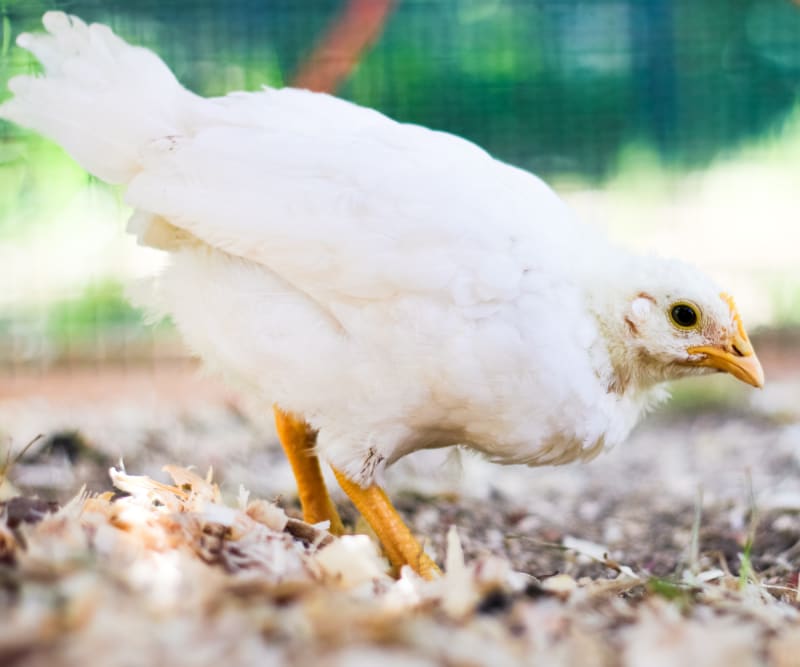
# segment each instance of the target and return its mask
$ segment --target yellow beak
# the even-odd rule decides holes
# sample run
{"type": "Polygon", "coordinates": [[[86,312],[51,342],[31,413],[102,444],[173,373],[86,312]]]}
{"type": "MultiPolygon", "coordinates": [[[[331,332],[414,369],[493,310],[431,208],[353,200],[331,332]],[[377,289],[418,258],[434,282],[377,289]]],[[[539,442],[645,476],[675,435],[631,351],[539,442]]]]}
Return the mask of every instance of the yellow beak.
{"type": "Polygon", "coordinates": [[[730,304],[737,330],[728,342],[720,346],[701,346],[688,348],[687,352],[692,355],[700,355],[700,359],[688,362],[693,365],[715,368],[731,374],[738,379],[757,388],[762,388],[765,380],[763,370],[741,322],[740,317],[732,299],[723,293],[722,298],[730,304]]]}
{"type": "Polygon", "coordinates": [[[688,348],[688,353],[694,355],[702,355],[699,360],[690,362],[694,365],[708,367],[712,367],[731,374],[738,379],[757,388],[762,388],[764,384],[764,371],[748,340],[744,346],[745,343],[736,336],[732,343],[724,347],[703,346],[688,348]]]}

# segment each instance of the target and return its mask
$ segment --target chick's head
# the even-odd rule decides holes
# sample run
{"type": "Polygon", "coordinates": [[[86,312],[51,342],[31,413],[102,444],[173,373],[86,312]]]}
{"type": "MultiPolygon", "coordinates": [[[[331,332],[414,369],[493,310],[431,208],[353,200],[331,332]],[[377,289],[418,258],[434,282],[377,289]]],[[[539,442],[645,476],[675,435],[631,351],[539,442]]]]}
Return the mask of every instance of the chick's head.
{"type": "Polygon", "coordinates": [[[679,263],[670,263],[663,266],[654,280],[646,281],[647,287],[628,298],[622,317],[623,344],[626,348],[626,356],[636,368],[632,371],[647,383],[675,379],[690,375],[725,372],[746,383],[759,388],[764,385],[764,373],[744,327],[734,300],[700,272],[679,263]]]}

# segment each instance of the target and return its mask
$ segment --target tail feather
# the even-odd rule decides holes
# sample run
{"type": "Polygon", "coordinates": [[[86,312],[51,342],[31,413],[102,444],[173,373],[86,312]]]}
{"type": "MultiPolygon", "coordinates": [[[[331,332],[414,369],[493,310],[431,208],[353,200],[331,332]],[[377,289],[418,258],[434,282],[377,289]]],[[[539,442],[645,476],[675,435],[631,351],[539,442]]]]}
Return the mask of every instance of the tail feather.
{"type": "Polygon", "coordinates": [[[191,108],[200,99],[182,87],[167,66],[150,50],[129,45],[106,26],[98,24],[87,25],[78,18],[59,12],[48,12],[42,17],[47,34],[21,34],[16,43],[32,53],[43,64],[44,76],[16,76],[8,84],[15,97],[0,106],[0,117],[35,130],[62,145],[83,167],[103,180],[114,183],[128,182],[138,170],[141,148],[159,137],[187,133],[191,108]]]}

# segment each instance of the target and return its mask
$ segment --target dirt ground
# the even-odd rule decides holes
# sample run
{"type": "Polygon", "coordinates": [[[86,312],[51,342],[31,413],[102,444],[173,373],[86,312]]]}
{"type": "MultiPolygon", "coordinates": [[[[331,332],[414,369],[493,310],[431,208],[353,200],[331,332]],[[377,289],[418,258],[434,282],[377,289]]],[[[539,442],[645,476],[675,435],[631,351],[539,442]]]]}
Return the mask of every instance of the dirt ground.
{"type": "MultiPolygon", "coordinates": [[[[258,525],[287,548],[277,561],[255,548],[231,512],[246,512],[253,531],[254,501],[242,501],[242,490],[299,518],[291,475],[266,417],[212,380],[200,378],[190,366],[72,370],[42,375],[15,374],[0,385],[0,431],[14,459],[26,443],[42,435],[8,470],[0,495],[5,507],[0,522],[0,665],[23,665],[212,664],[435,665],[800,665],[798,582],[800,554],[800,384],[790,364],[777,364],[764,392],[736,391],[718,400],[721,377],[677,396],[674,405],[650,417],[628,443],[588,464],[542,469],[496,466],[459,450],[424,452],[401,461],[386,475],[390,495],[446,573],[441,582],[424,583],[407,571],[398,581],[384,576],[380,559],[363,542],[310,537],[325,532],[294,521],[281,528],[264,519],[258,525]],[[198,478],[167,488],[166,465],[190,466],[204,478],[210,466],[220,491],[198,478]],[[135,482],[117,473],[115,494],[69,502],[84,484],[91,495],[114,490],[108,470],[121,464],[135,482]],[[135,506],[139,519],[120,521],[135,506]]],[[[347,522],[361,529],[354,511],[339,492],[334,494],[347,522]]]]}

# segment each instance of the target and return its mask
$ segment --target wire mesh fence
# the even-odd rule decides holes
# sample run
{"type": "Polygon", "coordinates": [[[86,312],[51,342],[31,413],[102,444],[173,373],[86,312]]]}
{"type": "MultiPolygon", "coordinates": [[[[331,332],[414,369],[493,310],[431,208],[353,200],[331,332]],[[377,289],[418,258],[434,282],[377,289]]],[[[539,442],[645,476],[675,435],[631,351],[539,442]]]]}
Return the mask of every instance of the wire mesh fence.
{"type": "MultiPolygon", "coordinates": [[[[800,6],[788,0],[420,0],[208,1],[192,3],[142,0],[49,2],[8,0],[1,5],[0,87],[14,74],[36,70],[31,57],[12,43],[18,32],[38,29],[42,11],[56,7],[111,26],[125,38],[159,52],[185,86],[203,95],[220,95],[232,90],[293,84],[336,87],[336,94],[387,113],[394,118],[460,134],[502,158],[552,180],[601,189],[619,174],[650,175],[646,187],[663,187],[674,175],[703,170],[743,147],[766,144],[778,153],[795,113],[800,70],[800,6]]],[[[0,359],[6,369],[67,358],[88,360],[137,359],[177,353],[169,326],[145,330],[138,312],[127,305],[120,285],[153,271],[159,260],[121,239],[126,210],[118,193],[86,177],[58,147],[6,123],[0,124],[0,300],[0,359]]],[[[799,292],[777,277],[785,310],[797,313],[799,292]]]]}

